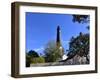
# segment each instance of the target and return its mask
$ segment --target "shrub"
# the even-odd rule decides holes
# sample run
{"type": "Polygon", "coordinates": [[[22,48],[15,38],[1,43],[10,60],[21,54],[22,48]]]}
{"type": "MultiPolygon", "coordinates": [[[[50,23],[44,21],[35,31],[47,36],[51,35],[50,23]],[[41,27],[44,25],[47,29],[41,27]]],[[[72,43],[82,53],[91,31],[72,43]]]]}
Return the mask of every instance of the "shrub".
{"type": "Polygon", "coordinates": [[[45,59],[42,57],[36,57],[38,58],[33,58],[32,61],[32,63],[36,64],[37,63],[45,63],[45,59]]]}

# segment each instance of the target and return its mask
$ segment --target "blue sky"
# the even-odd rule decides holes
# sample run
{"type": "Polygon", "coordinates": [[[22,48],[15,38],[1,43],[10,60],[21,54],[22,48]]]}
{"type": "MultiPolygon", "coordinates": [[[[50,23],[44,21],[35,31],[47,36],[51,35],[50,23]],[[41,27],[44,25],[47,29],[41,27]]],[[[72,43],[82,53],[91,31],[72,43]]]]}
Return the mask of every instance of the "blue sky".
{"type": "Polygon", "coordinates": [[[61,39],[62,47],[63,45],[64,49],[68,49],[69,44],[68,43],[72,36],[76,36],[81,32],[85,33],[89,32],[86,28],[86,27],[88,24],[89,23],[82,24],[76,23],[78,22],[74,23],[72,20],[72,18],[73,18],[71,14],[58,14],[44,13],[40,13],[26,12],[26,51],[33,50],[37,51],[38,53],[42,53],[45,46],[48,42],[48,41],[55,40],[56,40],[56,30],[58,25],[60,26],[61,32],[61,39]]]}

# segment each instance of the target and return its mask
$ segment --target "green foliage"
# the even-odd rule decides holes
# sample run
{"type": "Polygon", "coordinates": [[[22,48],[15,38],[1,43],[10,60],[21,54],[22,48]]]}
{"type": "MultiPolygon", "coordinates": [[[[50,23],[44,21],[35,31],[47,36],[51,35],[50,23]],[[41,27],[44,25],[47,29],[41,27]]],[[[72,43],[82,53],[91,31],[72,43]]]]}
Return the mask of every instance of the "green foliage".
{"type": "Polygon", "coordinates": [[[34,57],[39,57],[38,53],[33,50],[30,50],[28,53],[29,56],[33,58],[34,57]]]}
{"type": "Polygon", "coordinates": [[[89,15],[72,15],[73,17],[73,22],[84,23],[90,22],[89,21],[89,15]]]}
{"type": "Polygon", "coordinates": [[[32,63],[36,64],[37,63],[45,63],[45,61],[44,57],[37,57],[39,58],[34,58],[32,59],[32,63]]]}
{"type": "MultiPolygon", "coordinates": [[[[89,23],[90,19],[90,16],[88,15],[72,15],[73,17],[72,21],[75,22],[82,23],[89,23]]],[[[86,28],[89,30],[90,28],[89,24],[87,24],[86,28]]]]}
{"type": "Polygon", "coordinates": [[[32,50],[31,50],[27,53],[26,54],[26,67],[30,67],[30,64],[34,61],[31,59],[38,57],[39,57],[38,53],[32,50]]]}
{"type": "Polygon", "coordinates": [[[32,61],[31,57],[27,54],[26,55],[26,67],[30,67],[30,64],[32,61]]]}
{"type": "Polygon", "coordinates": [[[88,62],[89,60],[87,56],[89,53],[89,34],[84,34],[80,33],[79,36],[75,37],[77,38],[72,37],[70,42],[69,45],[69,50],[67,56],[69,56],[69,58],[73,58],[76,54],[82,57],[83,56],[85,56],[87,59],[88,62]]]}
{"type": "Polygon", "coordinates": [[[53,41],[49,41],[51,42],[48,42],[46,46],[44,51],[45,55],[45,62],[54,62],[60,59],[58,58],[61,58],[61,54],[60,56],[61,51],[56,47],[56,43],[53,41]]]}

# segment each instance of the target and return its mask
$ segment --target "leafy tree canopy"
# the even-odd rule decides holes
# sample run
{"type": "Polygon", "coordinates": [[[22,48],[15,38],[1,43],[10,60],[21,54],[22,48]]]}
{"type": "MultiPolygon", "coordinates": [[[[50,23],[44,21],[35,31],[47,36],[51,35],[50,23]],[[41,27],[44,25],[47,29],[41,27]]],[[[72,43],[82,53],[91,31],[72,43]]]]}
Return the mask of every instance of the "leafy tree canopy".
{"type": "Polygon", "coordinates": [[[30,50],[27,54],[29,55],[27,56],[34,57],[39,57],[38,53],[33,50],[30,50]]]}
{"type": "Polygon", "coordinates": [[[73,22],[84,23],[90,22],[89,21],[89,15],[72,15],[73,17],[73,22]]]}
{"type": "Polygon", "coordinates": [[[57,48],[55,41],[52,41],[48,42],[46,46],[44,51],[45,55],[45,61],[48,62],[54,62],[58,60],[60,60],[58,59],[62,56],[60,55],[61,51],[57,48]]]}
{"type": "Polygon", "coordinates": [[[89,34],[86,34],[80,33],[79,36],[75,37],[76,38],[72,37],[69,44],[69,50],[67,55],[69,60],[70,59],[73,58],[76,54],[82,57],[83,56],[84,56],[88,59],[86,60],[89,60],[87,56],[89,53],[89,34]]]}
{"type": "Polygon", "coordinates": [[[27,53],[26,54],[26,67],[30,67],[30,64],[33,62],[33,58],[38,57],[39,57],[38,53],[33,50],[31,50],[27,53]]]}

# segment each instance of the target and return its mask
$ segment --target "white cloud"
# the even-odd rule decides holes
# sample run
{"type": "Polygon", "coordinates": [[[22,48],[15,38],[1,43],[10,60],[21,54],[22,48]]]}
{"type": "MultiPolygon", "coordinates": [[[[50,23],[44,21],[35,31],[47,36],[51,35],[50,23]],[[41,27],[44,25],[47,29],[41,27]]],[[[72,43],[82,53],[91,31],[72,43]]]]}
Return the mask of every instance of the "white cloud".
{"type": "Polygon", "coordinates": [[[37,52],[41,52],[45,49],[42,47],[38,48],[33,49],[37,52]]]}

